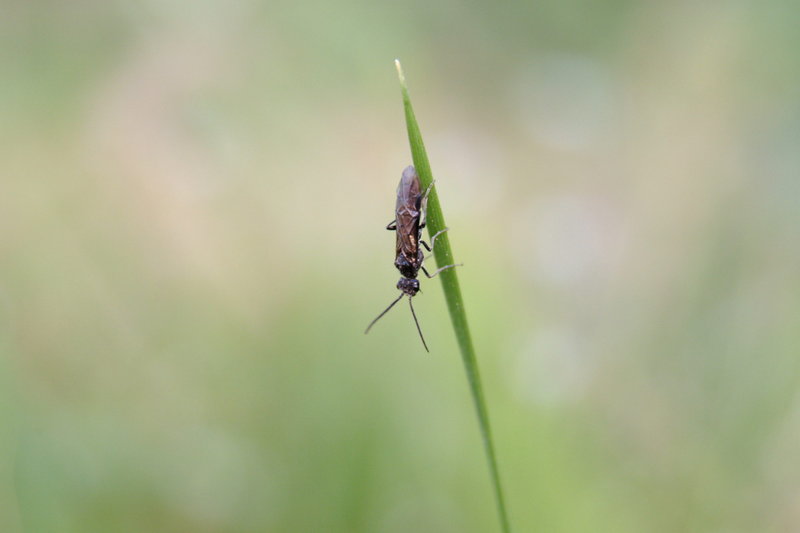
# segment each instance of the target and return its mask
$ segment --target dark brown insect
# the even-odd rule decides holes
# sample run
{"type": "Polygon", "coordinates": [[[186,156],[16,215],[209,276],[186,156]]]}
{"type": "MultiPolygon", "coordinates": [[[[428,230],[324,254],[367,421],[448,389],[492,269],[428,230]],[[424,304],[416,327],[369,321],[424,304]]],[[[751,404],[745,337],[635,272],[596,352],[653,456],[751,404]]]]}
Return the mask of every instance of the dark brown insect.
{"type": "Polygon", "coordinates": [[[419,176],[413,166],[408,166],[403,172],[397,191],[397,198],[395,212],[395,219],[386,226],[387,230],[396,231],[396,254],[395,265],[402,276],[396,286],[402,292],[391,304],[370,323],[365,332],[368,333],[372,326],[392,308],[404,296],[408,295],[411,312],[424,347],[429,351],[417,319],[411,299],[420,291],[417,275],[420,269],[430,279],[442,271],[459,265],[447,265],[438,269],[432,275],[423,267],[424,254],[420,245],[430,252],[435,244],[435,239],[449,228],[444,228],[432,236],[430,246],[421,239],[422,231],[426,225],[425,216],[428,195],[433,183],[422,194],[419,176]]]}

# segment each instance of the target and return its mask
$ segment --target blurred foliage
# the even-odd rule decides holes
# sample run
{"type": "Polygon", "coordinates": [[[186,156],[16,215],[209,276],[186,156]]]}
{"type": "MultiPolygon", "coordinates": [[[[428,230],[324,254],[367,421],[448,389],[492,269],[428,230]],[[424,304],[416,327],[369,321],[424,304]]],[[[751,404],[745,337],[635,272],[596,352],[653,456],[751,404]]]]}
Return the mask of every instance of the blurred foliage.
{"type": "Polygon", "coordinates": [[[484,532],[498,527],[480,441],[438,283],[426,283],[415,304],[433,352],[424,354],[409,316],[393,313],[365,339],[362,328],[395,291],[391,236],[386,233],[400,172],[410,161],[392,59],[399,56],[414,82],[414,100],[448,216],[451,240],[465,266],[459,274],[486,386],[513,525],[518,532],[792,532],[800,529],[800,395],[798,361],[800,342],[800,166],[799,43],[794,3],[783,0],[724,2],[418,2],[122,2],[9,0],[0,9],[0,355],[0,531],[63,532],[484,532]]]}

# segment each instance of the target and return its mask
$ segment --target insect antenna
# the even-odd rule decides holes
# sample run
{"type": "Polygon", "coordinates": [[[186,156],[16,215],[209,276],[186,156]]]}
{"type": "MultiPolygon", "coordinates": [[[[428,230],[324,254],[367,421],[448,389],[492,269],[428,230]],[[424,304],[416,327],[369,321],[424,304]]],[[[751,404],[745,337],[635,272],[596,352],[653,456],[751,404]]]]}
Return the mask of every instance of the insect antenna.
{"type": "Polygon", "coordinates": [[[412,314],[421,339],[424,347],[425,347],[427,353],[429,350],[426,343],[418,321],[414,310],[411,297],[409,297],[409,303],[412,314]]]}
{"type": "MultiPolygon", "coordinates": [[[[365,330],[365,334],[367,334],[373,325],[389,311],[405,294],[401,293],[390,305],[373,320],[365,330]]],[[[413,308],[412,311],[413,313],[413,308]]]]}

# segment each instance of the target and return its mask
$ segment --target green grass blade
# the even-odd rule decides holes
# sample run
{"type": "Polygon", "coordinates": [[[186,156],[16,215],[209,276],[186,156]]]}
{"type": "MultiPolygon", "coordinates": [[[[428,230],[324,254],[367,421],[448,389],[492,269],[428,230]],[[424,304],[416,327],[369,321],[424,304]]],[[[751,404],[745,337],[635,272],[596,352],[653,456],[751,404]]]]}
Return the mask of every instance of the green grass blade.
{"type": "MultiPolygon", "coordinates": [[[[507,514],[485,400],[476,357],[469,330],[457,275],[457,268],[451,268],[439,273],[454,330],[461,353],[479,422],[503,532],[507,533],[511,532],[507,514]]],[[[404,75],[399,60],[395,60],[401,87],[410,146],[414,165],[420,178],[422,190],[425,190],[433,180],[428,158],[410,100],[404,75]]],[[[430,192],[427,205],[427,229],[431,236],[446,226],[435,186],[430,192]]],[[[454,260],[448,234],[446,231],[437,238],[434,251],[437,267],[453,264],[454,260]]]]}

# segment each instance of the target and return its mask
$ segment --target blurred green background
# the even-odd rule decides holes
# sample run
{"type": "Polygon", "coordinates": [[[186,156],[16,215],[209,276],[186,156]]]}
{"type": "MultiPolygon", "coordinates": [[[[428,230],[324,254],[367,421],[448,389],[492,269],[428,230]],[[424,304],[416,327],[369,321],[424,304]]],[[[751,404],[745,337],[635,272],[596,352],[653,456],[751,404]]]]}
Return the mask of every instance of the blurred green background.
{"type": "Polygon", "coordinates": [[[517,532],[795,532],[800,530],[800,53],[797,4],[789,1],[667,2],[548,0],[537,2],[342,2],[6,0],[0,10],[0,532],[485,532],[499,529],[472,404],[438,281],[425,281],[415,304],[432,352],[424,353],[407,309],[398,306],[365,337],[362,329],[396,295],[391,221],[397,180],[410,159],[393,59],[402,59],[444,208],[484,379],[512,522],[517,532]]]}

